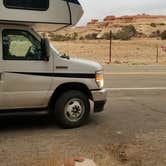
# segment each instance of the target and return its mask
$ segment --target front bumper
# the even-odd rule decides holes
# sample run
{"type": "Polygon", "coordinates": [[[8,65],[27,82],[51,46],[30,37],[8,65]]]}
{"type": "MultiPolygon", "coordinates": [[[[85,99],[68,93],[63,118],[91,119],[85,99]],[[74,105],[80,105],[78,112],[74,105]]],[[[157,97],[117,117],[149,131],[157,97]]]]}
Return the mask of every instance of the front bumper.
{"type": "Polygon", "coordinates": [[[107,90],[105,89],[101,89],[103,90],[91,91],[94,103],[94,112],[100,112],[104,110],[104,107],[107,100],[107,90]]]}

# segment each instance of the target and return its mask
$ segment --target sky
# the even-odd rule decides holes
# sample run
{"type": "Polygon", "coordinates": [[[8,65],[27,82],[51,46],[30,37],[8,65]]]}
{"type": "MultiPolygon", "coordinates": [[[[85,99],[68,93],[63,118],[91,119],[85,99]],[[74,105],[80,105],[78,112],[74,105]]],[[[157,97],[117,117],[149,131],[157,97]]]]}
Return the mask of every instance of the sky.
{"type": "Polygon", "coordinates": [[[84,10],[84,14],[78,25],[84,25],[90,20],[93,18],[96,18],[102,20],[105,16],[110,15],[114,15],[118,16],[127,15],[139,14],[143,13],[150,14],[155,14],[166,15],[166,0],[120,0],[122,1],[116,0],[79,0],[82,5],[84,10]]]}

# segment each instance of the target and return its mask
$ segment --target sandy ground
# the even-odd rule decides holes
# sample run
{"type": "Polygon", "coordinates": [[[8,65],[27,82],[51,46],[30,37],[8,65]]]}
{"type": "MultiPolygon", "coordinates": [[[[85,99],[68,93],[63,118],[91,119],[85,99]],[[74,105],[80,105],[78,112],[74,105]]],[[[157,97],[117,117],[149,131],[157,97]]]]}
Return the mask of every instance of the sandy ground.
{"type": "MultiPolygon", "coordinates": [[[[166,41],[154,39],[133,39],[129,41],[113,41],[112,48],[112,62],[115,63],[139,64],[155,64],[156,62],[157,50],[157,46],[159,47],[158,51],[159,57],[159,63],[161,64],[165,64],[166,62],[166,53],[162,51],[161,46],[165,46],[166,45],[166,41]]],[[[77,41],[57,42],[53,42],[53,44],[59,51],[70,55],[73,57],[95,60],[100,63],[104,64],[109,62],[109,41],[98,40],[96,41],[77,41]]]]}

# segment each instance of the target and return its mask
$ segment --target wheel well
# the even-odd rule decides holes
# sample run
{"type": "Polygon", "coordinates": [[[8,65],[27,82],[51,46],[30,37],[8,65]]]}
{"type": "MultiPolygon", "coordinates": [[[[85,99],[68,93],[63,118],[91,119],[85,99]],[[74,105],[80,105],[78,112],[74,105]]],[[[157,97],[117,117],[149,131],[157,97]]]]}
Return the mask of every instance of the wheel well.
{"type": "Polygon", "coordinates": [[[57,98],[62,94],[67,91],[72,90],[78,90],[85,94],[88,98],[92,100],[92,95],[90,91],[86,85],[81,83],[67,83],[63,84],[58,87],[57,87],[52,96],[49,103],[49,110],[53,110],[55,104],[54,104],[57,98]]]}

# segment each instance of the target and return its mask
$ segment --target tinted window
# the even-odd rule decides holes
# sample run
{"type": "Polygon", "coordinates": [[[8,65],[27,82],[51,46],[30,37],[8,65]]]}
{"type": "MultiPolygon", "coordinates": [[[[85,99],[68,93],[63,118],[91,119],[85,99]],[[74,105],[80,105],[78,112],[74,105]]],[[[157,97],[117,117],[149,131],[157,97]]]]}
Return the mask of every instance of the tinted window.
{"type": "Polygon", "coordinates": [[[33,10],[43,10],[43,11],[48,9],[49,7],[49,0],[4,0],[4,3],[5,7],[9,8],[18,9],[33,10]]]}
{"type": "Polygon", "coordinates": [[[3,59],[6,60],[41,60],[43,59],[42,52],[41,43],[33,36],[28,32],[27,31],[15,30],[4,30],[3,33],[3,59]]]}

